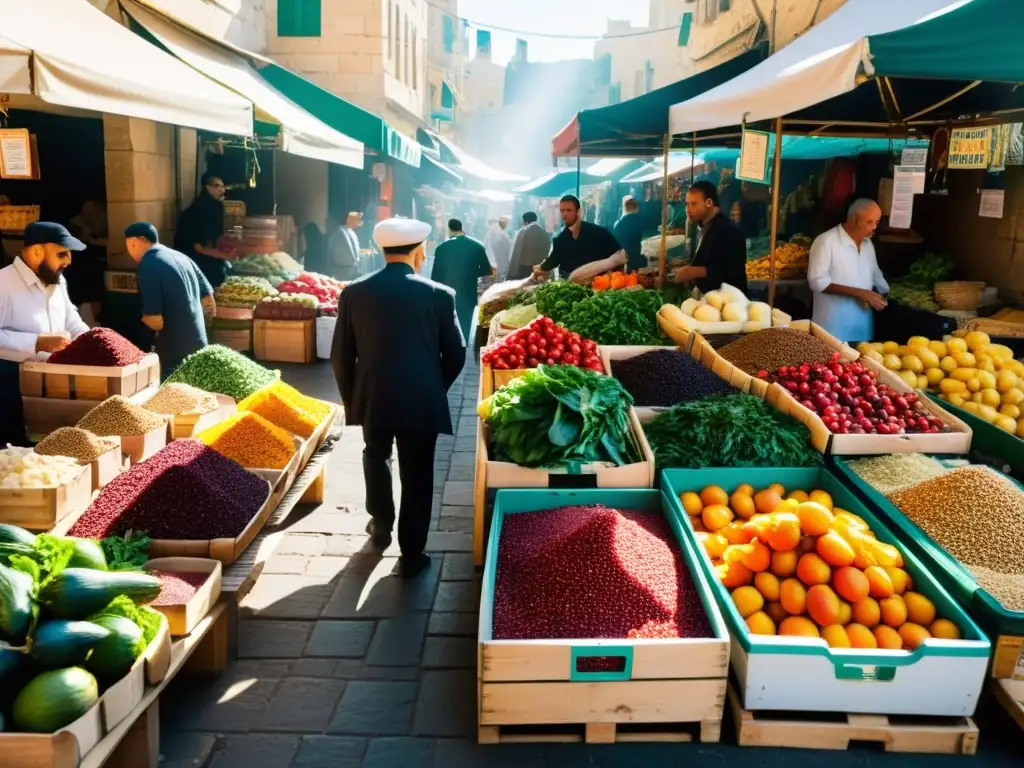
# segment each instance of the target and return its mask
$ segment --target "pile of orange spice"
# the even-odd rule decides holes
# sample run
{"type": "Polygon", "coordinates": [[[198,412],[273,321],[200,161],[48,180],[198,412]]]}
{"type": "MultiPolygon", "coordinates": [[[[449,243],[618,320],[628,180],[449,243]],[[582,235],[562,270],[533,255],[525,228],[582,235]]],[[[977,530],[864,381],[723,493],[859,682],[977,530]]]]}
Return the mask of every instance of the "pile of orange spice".
{"type": "Polygon", "coordinates": [[[206,429],[197,436],[199,440],[222,455],[247,468],[258,469],[284,469],[296,451],[293,437],[286,431],[256,413],[241,410],[222,422],[206,429]]]}
{"type": "Polygon", "coordinates": [[[278,427],[308,440],[330,412],[330,408],[326,403],[307,396],[281,381],[277,381],[252,394],[238,404],[239,411],[248,411],[257,414],[278,427]]]}

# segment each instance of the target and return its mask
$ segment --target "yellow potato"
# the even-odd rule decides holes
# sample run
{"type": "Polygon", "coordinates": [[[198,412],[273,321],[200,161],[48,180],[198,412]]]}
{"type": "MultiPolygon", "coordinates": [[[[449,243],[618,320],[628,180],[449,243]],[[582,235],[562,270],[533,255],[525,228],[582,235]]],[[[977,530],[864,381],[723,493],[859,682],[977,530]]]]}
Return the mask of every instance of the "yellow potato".
{"type": "Polygon", "coordinates": [[[997,409],[1001,403],[1001,397],[999,392],[992,388],[985,388],[979,393],[983,396],[981,402],[986,405],[997,409]]]}
{"type": "MultiPolygon", "coordinates": [[[[882,350],[884,354],[892,354],[896,353],[900,345],[896,342],[892,341],[888,341],[883,343],[883,348],[882,350]]],[[[966,350],[966,344],[965,347],[966,350]]]]}
{"type": "Polygon", "coordinates": [[[938,367],[930,367],[925,372],[926,379],[929,386],[933,387],[939,384],[945,377],[945,373],[938,367]]]}
{"type": "Polygon", "coordinates": [[[954,406],[962,407],[965,401],[963,395],[957,393],[941,396],[954,406]]]}
{"type": "Polygon", "coordinates": [[[944,357],[948,354],[946,344],[941,341],[929,341],[928,348],[937,355],[940,359],[944,357]]]}
{"type": "Polygon", "coordinates": [[[953,356],[959,366],[967,368],[972,368],[976,367],[977,361],[975,356],[969,352],[956,352],[953,356]]]}
{"type": "Polygon", "coordinates": [[[1003,393],[1001,400],[1003,404],[1019,405],[1020,403],[1024,402],[1024,391],[1016,387],[1015,387],[1003,393]]]}
{"type": "Polygon", "coordinates": [[[939,390],[943,393],[949,395],[957,393],[964,393],[967,389],[966,383],[953,378],[944,378],[939,383],[939,390]]]}
{"type": "Polygon", "coordinates": [[[913,371],[915,374],[920,373],[924,370],[925,367],[922,360],[916,354],[907,354],[901,358],[901,370],[913,371]]]}
{"type": "Polygon", "coordinates": [[[991,343],[990,337],[984,332],[972,331],[965,334],[965,340],[969,349],[973,350],[977,348],[991,343]]]}
{"type": "Polygon", "coordinates": [[[917,374],[912,371],[906,370],[902,370],[897,373],[910,387],[916,387],[918,379],[917,374]]]}
{"type": "Polygon", "coordinates": [[[894,354],[886,353],[883,358],[883,365],[887,368],[894,371],[900,370],[902,364],[900,358],[894,354]]]}
{"type": "Polygon", "coordinates": [[[922,346],[927,347],[930,342],[926,337],[920,336],[911,336],[907,343],[908,347],[922,346]]]}
{"type": "Polygon", "coordinates": [[[955,380],[967,382],[976,377],[977,370],[972,367],[959,367],[950,372],[950,377],[955,380]]]}
{"type": "Polygon", "coordinates": [[[1003,415],[997,415],[992,422],[997,427],[1011,434],[1016,434],[1017,428],[1017,421],[1009,416],[1003,415]]]}
{"type": "Polygon", "coordinates": [[[1020,418],[1021,412],[1020,408],[1016,405],[1008,404],[1004,404],[999,407],[999,411],[1001,415],[1009,416],[1011,418],[1016,419],[1020,418]]]}
{"type": "Polygon", "coordinates": [[[940,368],[948,374],[957,369],[958,365],[953,357],[946,355],[940,362],[940,368]]]}

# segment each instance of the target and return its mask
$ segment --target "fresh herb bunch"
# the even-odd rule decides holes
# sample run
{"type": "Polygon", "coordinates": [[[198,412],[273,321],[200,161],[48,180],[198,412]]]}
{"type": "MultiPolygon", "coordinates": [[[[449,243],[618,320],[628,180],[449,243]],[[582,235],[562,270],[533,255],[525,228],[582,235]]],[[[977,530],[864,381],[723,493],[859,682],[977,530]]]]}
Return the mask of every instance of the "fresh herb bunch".
{"type": "Polygon", "coordinates": [[[562,322],[564,326],[586,338],[592,339],[601,345],[658,345],[663,343],[660,329],[657,323],[657,314],[664,302],[661,293],[651,290],[601,292],[579,302],[562,322]]]}
{"type": "Polygon", "coordinates": [[[531,467],[609,461],[621,466],[631,461],[627,440],[629,430],[628,411],[634,400],[615,378],[571,366],[541,366],[530,370],[479,404],[478,413],[492,429],[497,459],[531,467]]]}
{"type": "Polygon", "coordinates": [[[112,600],[105,608],[89,618],[90,622],[103,616],[114,616],[127,619],[137,625],[142,631],[143,636],[141,644],[136,649],[139,655],[146,649],[159,632],[164,619],[161,613],[147,606],[137,605],[125,595],[120,595],[112,600]]]}
{"type": "Polygon", "coordinates": [[[955,268],[951,256],[929,253],[913,262],[910,267],[907,274],[901,281],[907,286],[928,289],[933,287],[934,283],[948,279],[953,273],[955,268]]]}
{"type": "Polygon", "coordinates": [[[763,466],[801,467],[816,466],[821,463],[821,456],[810,443],[808,429],[793,418],[777,411],[755,396],[744,394],[728,394],[714,396],[681,404],[661,413],[643,428],[655,456],[658,468],[689,468],[763,466]]]}
{"type": "Polygon", "coordinates": [[[140,570],[150,558],[149,551],[152,540],[145,532],[128,531],[124,536],[115,535],[102,539],[101,545],[107,560],[109,570],[115,571],[132,570],[140,570]]]}
{"type": "Polygon", "coordinates": [[[535,303],[539,314],[550,318],[557,323],[562,321],[573,309],[576,305],[593,295],[593,291],[589,287],[573,283],[567,280],[558,280],[541,285],[529,291],[521,290],[512,296],[508,303],[509,308],[525,304],[535,303]]]}

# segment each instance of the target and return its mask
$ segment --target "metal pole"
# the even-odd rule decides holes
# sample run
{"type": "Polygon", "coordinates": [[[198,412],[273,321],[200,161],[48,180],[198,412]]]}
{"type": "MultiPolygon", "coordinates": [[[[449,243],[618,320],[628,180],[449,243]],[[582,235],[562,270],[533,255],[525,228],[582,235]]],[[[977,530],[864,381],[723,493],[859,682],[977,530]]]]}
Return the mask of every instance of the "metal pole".
{"type": "Polygon", "coordinates": [[[670,134],[665,134],[663,142],[663,187],[661,221],[661,237],[659,255],[659,277],[663,282],[665,278],[667,267],[667,256],[668,194],[669,162],[670,134]]]}
{"type": "Polygon", "coordinates": [[[577,162],[576,169],[576,197],[579,198],[581,193],[581,143],[578,139],[577,144],[577,149],[576,158],[577,162]]]}
{"type": "Polygon", "coordinates": [[[776,271],[776,241],[778,233],[779,207],[779,197],[781,178],[782,143],[783,133],[783,121],[780,116],[776,119],[775,134],[775,154],[773,162],[773,175],[771,187],[771,208],[772,214],[770,224],[769,296],[769,305],[774,309],[776,271]]]}

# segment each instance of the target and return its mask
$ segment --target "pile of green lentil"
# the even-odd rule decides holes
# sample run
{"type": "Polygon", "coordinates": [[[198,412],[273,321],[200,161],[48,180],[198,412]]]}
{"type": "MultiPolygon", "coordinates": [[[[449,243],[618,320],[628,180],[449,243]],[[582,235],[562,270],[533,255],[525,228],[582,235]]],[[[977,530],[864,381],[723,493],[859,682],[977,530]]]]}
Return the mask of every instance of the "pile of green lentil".
{"type": "Polygon", "coordinates": [[[917,453],[908,453],[871,457],[850,461],[848,465],[860,478],[884,495],[889,495],[942,475],[948,470],[933,458],[917,453]]]}
{"type": "Polygon", "coordinates": [[[165,383],[183,383],[208,392],[226,395],[239,402],[258,390],[278,379],[278,372],[265,368],[239,353],[221,345],[210,345],[194,353],[185,359],[165,383]]]}
{"type": "Polygon", "coordinates": [[[891,494],[890,500],[938,544],[974,574],[980,585],[1010,610],[1024,611],[1024,535],[1024,493],[1012,481],[987,466],[970,466],[957,468],[907,489],[891,494]]]}
{"type": "Polygon", "coordinates": [[[779,367],[797,365],[808,363],[822,363],[830,361],[835,350],[826,343],[808,333],[788,328],[769,328],[748,334],[722,347],[717,352],[724,358],[752,376],[756,376],[760,370],[775,372],[779,367]]]}
{"type": "Polygon", "coordinates": [[[102,439],[88,430],[77,427],[61,427],[47,435],[35,448],[35,452],[41,455],[73,457],[81,464],[87,464],[118,445],[114,442],[102,439]]]}
{"type": "Polygon", "coordinates": [[[143,406],[148,410],[159,414],[176,416],[191,415],[203,415],[219,409],[220,404],[215,395],[187,384],[179,383],[164,384],[143,406]]]}
{"type": "Polygon", "coordinates": [[[122,436],[141,435],[166,425],[165,419],[119,395],[115,395],[104,401],[87,413],[76,426],[99,436],[122,436]]]}

